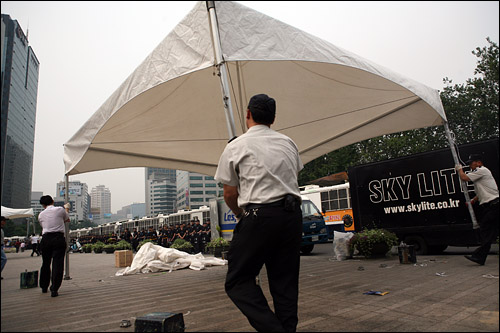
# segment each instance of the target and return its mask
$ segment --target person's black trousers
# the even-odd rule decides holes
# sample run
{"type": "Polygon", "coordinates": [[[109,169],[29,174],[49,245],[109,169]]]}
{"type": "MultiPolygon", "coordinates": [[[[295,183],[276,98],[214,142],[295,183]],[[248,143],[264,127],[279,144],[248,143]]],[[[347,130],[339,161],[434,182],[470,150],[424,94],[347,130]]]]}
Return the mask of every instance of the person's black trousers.
{"type": "Polygon", "coordinates": [[[32,251],[31,256],[36,253],[38,257],[40,254],[38,250],[38,245],[39,244],[35,243],[33,244],[32,245],[32,251]]]}
{"type": "Polygon", "coordinates": [[[481,246],[473,252],[473,257],[474,257],[484,264],[484,263],[491,248],[491,244],[495,241],[499,231],[498,220],[499,222],[499,203],[497,199],[496,204],[485,204],[485,207],[481,207],[480,218],[479,222],[480,226],[480,232],[481,246]]]}
{"type": "Polygon", "coordinates": [[[286,212],[283,207],[266,207],[248,211],[236,226],[228,253],[228,271],[225,284],[225,289],[229,297],[248,319],[250,324],[259,332],[267,332],[284,331],[295,332],[298,321],[297,313],[299,272],[300,268],[300,247],[302,232],[302,214],[299,207],[295,212],[286,212]],[[271,309],[260,287],[255,281],[264,263],[266,267],[270,290],[273,299],[274,313],[271,309]]]}
{"type": "Polygon", "coordinates": [[[48,289],[50,282],[51,284],[50,291],[58,291],[62,283],[64,267],[64,261],[66,250],[66,241],[63,233],[44,233],[40,245],[42,253],[42,265],[40,273],[40,287],[44,290],[48,289]]]}

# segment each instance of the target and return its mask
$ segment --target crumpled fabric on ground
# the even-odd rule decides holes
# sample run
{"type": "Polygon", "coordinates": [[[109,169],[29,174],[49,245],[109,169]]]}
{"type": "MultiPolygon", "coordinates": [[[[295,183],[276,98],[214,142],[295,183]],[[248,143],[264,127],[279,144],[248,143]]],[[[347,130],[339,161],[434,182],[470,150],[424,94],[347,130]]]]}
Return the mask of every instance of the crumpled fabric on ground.
{"type": "Polygon", "coordinates": [[[194,270],[201,270],[209,266],[221,266],[227,264],[227,260],[216,258],[206,258],[200,253],[193,255],[187,253],[176,249],[167,248],[148,242],[143,245],[135,255],[133,260],[131,266],[127,267],[116,272],[114,276],[132,275],[130,274],[146,273],[162,271],[170,271],[181,269],[188,267],[194,270]]]}

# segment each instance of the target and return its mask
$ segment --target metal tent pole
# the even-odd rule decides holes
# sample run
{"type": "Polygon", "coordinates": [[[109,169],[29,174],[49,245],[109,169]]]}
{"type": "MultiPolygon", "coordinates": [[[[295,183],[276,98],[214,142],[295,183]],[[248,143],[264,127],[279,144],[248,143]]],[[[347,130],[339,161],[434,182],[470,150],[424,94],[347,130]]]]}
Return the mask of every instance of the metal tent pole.
{"type": "MultiPolygon", "coordinates": [[[[467,190],[467,184],[459,177],[461,185],[467,204],[468,209],[473,225],[473,229],[478,229],[479,227],[471,202],[469,194],[467,190]]],[[[447,121],[445,121],[444,124],[445,133],[448,140],[454,161],[455,165],[461,164],[458,158],[458,154],[456,150],[455,143],[453,138],[447,121]]]]}
{"type": "MultiPolygon", "coordinates": [[[[69,280],[71,279],[70,275],[69,256],[69,245],[70,241],[69,230],[70,232],[69,225],[71,223],[64,223],[65,228],[66,244],[65,268],[64,280],[69,280]]],[[[65,204],[69,203],[69,176],[67,173],[65,176],[65,204]]]]}
{"type": "Polygon", "coordinates": [[[216,66],[219,71],[218,75],[220,79],[224,107],[228,132],[230,141],[236,136],[232,105],[229,88],[229,84],[226,64],[222,56],[222,51],[215,9],[215,1],[206,1],[212,36],[216,66]]]}

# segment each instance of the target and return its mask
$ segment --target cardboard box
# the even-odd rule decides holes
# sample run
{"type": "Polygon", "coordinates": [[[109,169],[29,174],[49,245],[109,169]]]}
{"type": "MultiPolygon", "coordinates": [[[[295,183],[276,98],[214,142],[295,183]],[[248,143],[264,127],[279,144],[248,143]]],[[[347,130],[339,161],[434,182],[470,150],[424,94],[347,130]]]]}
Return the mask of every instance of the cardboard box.
{"type": "Polygon", "coordinates": [[[133,254],[132,250],[120,250],[114,252],[115,254],[115,267],[124,267],[131,266],[131,264],[133,260],[133,254]]]}

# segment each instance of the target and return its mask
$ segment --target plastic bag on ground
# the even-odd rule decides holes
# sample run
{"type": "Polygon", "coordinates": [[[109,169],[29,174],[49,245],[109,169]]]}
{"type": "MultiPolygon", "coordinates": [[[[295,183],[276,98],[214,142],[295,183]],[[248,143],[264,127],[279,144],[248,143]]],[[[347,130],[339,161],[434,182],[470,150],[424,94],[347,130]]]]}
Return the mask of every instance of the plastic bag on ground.
{"type": "Polygon", "coordinates": [[[334,231],[333,250],[335,259],[340,261],[345,260],[352,257],[352,252],[349,248],[349,243],[350,239],[355,235],[350,232],[342,232],[334,231]]]}

